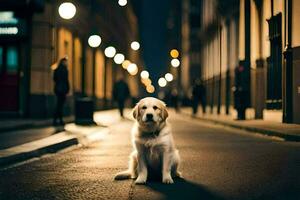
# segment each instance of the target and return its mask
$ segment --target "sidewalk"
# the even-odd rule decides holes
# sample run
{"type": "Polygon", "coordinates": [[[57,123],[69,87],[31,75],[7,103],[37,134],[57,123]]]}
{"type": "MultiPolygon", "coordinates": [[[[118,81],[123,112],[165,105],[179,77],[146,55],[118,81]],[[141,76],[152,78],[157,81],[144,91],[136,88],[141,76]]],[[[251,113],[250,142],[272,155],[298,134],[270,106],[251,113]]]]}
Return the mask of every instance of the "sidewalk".
{"type": "MultiPolygon", "coordinates": [[[[237,128],[245,130],[252,132],[273,136],[279,137],[285,140],[286,141],[295,141],[299,142],[300,140],[300,125],[296,124],[288,124],[269,121],[261,120],[235,120],[230,116],[225,115],[207,114],[203,115],[199,112],[195,117],[198,119],[215,123],[235,128],[237,128]]],[[[181,108],[181,113],[185,115],[190,115],[191,117],[191,108],[181,108]]]]}
{"type": "MultiPolygon", "coordinates": [[[[52,126],[53,120],[54,119],[24,119],[16,118],[18,119],[13,118],[11,119],[1,119],[0,122],[0,134],[4,132],[20,130],[26,129],[39,128],[43,127],[52,126]]],[[[69,123],[74,121],[74,117],[72,116],[68,117],[66,117],[65,120],[66,123],[69,123]]]]}
{"type": "MultiPolygon", "coordinates": [[[[94,120],[99,125],[84,126],[80,126],[70,122],[63,127],[57,127],[49,126],[49,120],[40,120],[36,121],[32,120],[19,120],[15,121],[15,126],[12,120],[7,120],[7,125],[3,120],[0,124],[0,130],[2,130],[0,134],[0,166],[6,166],[32,158],[41,156],[48,153],[53,153],[70,146],[79,144],[86,145],[91,142],[102,140],[109,131],[108,125],[109,126],[120,121],[118,110],[111,110],[107,111],[94,112],[94,120]],[[3,130],[8,130],[7,133],[3,130]],[[37,128],[42,127],[44,128],[37,128]]],[[[125,110],[126,117],[129,114],[130,110],[125,110]]],[[[72,118],[67,120],[71,121],[72,118]]]]}

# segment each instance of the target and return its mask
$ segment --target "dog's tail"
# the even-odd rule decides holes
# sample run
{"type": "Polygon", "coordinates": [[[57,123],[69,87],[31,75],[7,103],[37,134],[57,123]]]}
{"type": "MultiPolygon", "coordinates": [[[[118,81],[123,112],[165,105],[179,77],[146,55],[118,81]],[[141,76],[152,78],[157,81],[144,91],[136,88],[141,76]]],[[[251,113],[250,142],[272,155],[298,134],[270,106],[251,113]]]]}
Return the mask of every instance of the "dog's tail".
{"type": "Polygon", "coordinates": [[[132,177],[132,173],[128,170],[125,171],[117,173],[114,179],[116,180],[120,180],[131,179],[132,177]]]}

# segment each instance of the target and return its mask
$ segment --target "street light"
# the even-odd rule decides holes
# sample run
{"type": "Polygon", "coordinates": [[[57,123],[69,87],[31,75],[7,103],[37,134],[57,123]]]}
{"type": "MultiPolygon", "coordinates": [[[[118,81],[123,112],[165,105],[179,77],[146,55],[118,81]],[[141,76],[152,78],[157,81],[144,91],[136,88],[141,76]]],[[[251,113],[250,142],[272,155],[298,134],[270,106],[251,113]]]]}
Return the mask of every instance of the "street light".
{"type": "Polygon", "coordinates": [[[129,68],[127,67],[132,63],[128,60],[124,60],[122,64],[122,67],[125,69],[129,68]]]}
{"type": "Polygon", "coordinates": [[[101,37],[98,35],[92,35],[88,38],[88,42],[89,46],[90,46],[94,48],[98,47],[101,43],[101,37]]]}
{"type": "Polygon", "coordinates": [[[176,58],[175,58],[171,60],[171,65],[176,68],[180,65],[180,61],[176,58]]]}
{"type": "Polygon", "coordinates": [[[171,57],[174,58],[178,58],[179,54],[178,50],[176,49],[172,49],[170,52],[171,57]]]}
{"type": "Polygon", "coordinates": [[[161,77],[160,79],[159,77],[158,83],[160,87],[165,87],[167,84],[167,82],[165,78],[161,77]]]}
{"type": "Polygon", "coordinates": [[[105,56],[109,58],[115,57],[114,56],[116,53],[116,49],[114,47],[110,46],[108,47],[104,50],[104,52],[105,56]]]}
{"type": "Polygon", "coordinates": [[[119,53],[115,55],[114,58],[114,62],[117,64],[122,64],[125,59],[125,56],[123,54],[119,53]]]}
{"type": "Polygon", "coordinates": [[[144,79],[148,79],[149,77],[149,72],[145,70],[143,70],[140,74],[141,78],[144,79]]]}
{"type": "Polygon", "coordinates": [[[150,85],[146,87],[146,91],[149,93],[154,93],[155,89],[153,85],[150,85]]]}
{"type": "Polygon", "coordinates": [[[123,7],[124,6],[127,4],[127,0],[118,0],[118,4],[123,7]]]}
{"type": "Polygon", "coordinates": [[[132,75],[136,75],[138,71],[137,65],[133,63],[129,64],[129,66],[127,67],[127,71],[132,75]]]}
{"type": "Polygon", "coordinates": [[[171,82],[173,79],[173,75],[170,73],[166,73],[165,75],[165,79],[169,82],[171,82]]]}
{"type": "Polygon", "coordinates": [[[70,2],[65,2],[61,4],[60,5],[58,9],[59,15],[64,19],[70,19],[74,17],[76,13],[76,8],[74,4],[70,2]]]}
{"type": "Polygon", "coordinates": [[[139,42],[135,41],[134,40],[131,44],[131,48],[136,51],[140,48],[140,46],[139,42]]]}

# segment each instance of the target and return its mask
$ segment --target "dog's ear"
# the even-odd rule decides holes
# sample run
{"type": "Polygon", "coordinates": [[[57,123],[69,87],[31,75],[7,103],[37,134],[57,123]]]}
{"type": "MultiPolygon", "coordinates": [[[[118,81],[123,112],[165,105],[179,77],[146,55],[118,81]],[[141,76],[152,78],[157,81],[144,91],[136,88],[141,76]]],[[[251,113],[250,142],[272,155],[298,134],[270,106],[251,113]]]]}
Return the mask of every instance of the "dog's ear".
{"type": "Polygon", "coordinates": [[[166,108],[166,107],[165,105],[162,109],[162,119],[165,121],[168,117],[168,112],[166,108]]]}
{"type": "Polygon", "coordinates": [[[139,114],[139,108],[137,103],[135,107],[134,107],[132,112],[134,119],[138,119],[137,118],[139,114]]]}

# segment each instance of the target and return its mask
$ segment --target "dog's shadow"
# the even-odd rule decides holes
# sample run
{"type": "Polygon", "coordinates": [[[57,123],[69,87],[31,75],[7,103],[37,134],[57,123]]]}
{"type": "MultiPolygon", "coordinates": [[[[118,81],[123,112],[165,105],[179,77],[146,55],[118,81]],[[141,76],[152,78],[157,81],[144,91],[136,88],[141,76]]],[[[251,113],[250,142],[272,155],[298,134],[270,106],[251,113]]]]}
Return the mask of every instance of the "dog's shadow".
{"type": "Polygon", "coordinates": [[[163,184],[159,182],[155,181],[152,181],[148,182],[146,186],[153,190],[162,194],[165,196],[165,199],[170,200],[178,199],[193,200],[205,199],[214,200],[222,200],[226,199],[219,196],[219,195],[215,194],[211,191],[210,191],[203,186],[199,184],[180,178],[176,178],[175,180],[174,178],[174,184],[163,184]]]}

